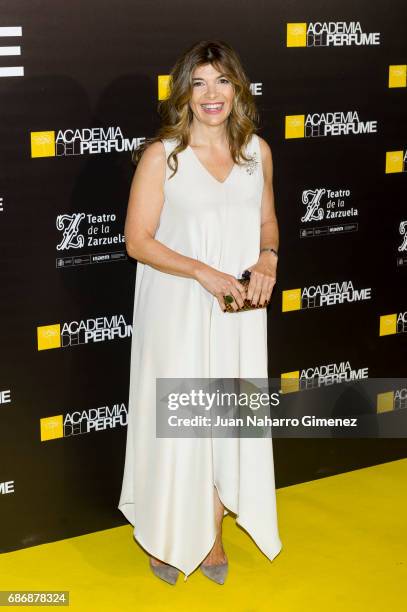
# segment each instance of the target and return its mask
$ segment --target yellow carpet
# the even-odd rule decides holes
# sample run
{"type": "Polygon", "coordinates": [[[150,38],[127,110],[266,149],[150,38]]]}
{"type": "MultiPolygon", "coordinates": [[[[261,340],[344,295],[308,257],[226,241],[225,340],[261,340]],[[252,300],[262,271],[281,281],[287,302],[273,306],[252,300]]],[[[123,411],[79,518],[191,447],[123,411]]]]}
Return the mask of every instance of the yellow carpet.
{"type": "Polygon", "coordinates": [[[70,610],[87,612],[156,610],[161,611],[205,610],[251,612],[276,610],[286,612],[313,611],[401,612],[407,609],[407,459],[388,463],[277,490],[279,526],[283,549],[272,563],[262,554],[249,536],[227,515],[224,521],[224,546],[229,558],[229,574],[225,586],[216,585],[196,570],[185,583],[181,573],[175,586],[168,585],[154,576],[148,566],[148,557],[133,539],[131,525],[0,555],[0,590],[70,590],[70,610]]]}

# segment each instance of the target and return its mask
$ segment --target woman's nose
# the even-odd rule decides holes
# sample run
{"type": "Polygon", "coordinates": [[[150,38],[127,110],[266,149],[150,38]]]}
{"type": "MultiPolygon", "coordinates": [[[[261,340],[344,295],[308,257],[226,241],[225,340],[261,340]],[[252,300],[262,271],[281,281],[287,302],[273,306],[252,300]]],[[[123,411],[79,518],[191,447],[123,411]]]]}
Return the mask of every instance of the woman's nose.
{"type": "Polygon", "coordinates": [[[208,88],[208,95],[211,97],[216,97],[217,93],[217,86],[215,85],[209,85],[208,88]]]}

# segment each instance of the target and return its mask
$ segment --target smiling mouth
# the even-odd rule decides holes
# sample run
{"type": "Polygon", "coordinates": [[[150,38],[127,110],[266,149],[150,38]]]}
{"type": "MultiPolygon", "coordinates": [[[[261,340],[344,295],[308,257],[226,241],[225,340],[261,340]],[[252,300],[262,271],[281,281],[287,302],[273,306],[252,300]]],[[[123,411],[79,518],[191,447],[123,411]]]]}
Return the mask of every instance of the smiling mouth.
{"type": "Polygon", "coordinates": [[[213,114],[221,112],[223,108],[224,104],[225,103],[208,103],[206,104],[201,104],[201,107],[205,112],[213,114]]]}

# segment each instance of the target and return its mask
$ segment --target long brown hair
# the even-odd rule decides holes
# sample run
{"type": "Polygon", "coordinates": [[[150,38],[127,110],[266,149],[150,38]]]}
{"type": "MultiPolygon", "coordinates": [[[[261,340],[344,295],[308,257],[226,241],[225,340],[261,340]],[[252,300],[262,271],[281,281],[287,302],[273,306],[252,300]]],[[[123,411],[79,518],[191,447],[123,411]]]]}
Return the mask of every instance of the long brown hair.
{"type": "Polygon", "coordinates": [[[161,126],[154,137],[147,140],[132,152],[132,164],[137,165],[145,149],[154,142],[164,139],[177,139],[178,143],[169,156],[167,162],[168,166],[173,172],[170,178],[177,172],[178,166],[177,154],[181,152],[188,146],[190,127],[193,117],[189,104],[192,94],[192,75],[196,67],[208,63],[212,64],[216,70],[225,74],[232,84],[234,90],[233,107],[227,121],[227,134],[231,155],[235,163],[239,164],[242,158],[246,162],[250,160],[245,156],[244,149],[250,140],[252,134],[258,130],[259,117],[253,96],[250,90],[250,82],[243,68],[237,52],[227,43],[219,40],[209,41],[204,40],[195,44],[183,53],[176,62],[169,75],[169,94],[167,98],[158,102],[158,113],[161,119],[161,126]]]}

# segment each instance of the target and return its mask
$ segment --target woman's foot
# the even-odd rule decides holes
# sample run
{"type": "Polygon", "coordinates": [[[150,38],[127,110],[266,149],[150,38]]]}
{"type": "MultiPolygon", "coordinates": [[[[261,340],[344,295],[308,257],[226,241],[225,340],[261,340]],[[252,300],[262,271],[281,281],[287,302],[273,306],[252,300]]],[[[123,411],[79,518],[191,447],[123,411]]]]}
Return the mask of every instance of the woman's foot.
{"type": "Polygon", "coordinates": [[[201,564],[200,568],[203,574],[210,579],[218,584],[223,585],[226,579],[228,571],[228,561],[222,546],[221,536],[219,534],[212,549],[209,554],[201,564]]]}
{"type": "Polygon", "coordinates": [[[224,507],[219,498],[216,487],[214,487],[215,505],[215,519],[217,534],[213,547],[201,564],[201,570],[207,577],[220,584],[223,584],[226,578],[228,567],[228,561],[223,547],[222,538],[222,525],[224,514],[224,507]]]}
{"type": "Polygon", "coordinates": [[[154,557],[150,556],[150,566],[154,574],[158,577],[170,584],[174,585],[178,579],[179,571],[178,569],[157,559],[154,557]]]}
{"type": "Polygon", "coordinates": [[[220,534],[218,534],[213,547],[207,556],[203,561],[202,564],[206,566],[213,565],[217,565],[222,564],[227,562],[227,558],[225,552],[223,548],[222,539],[220,534]]]}

